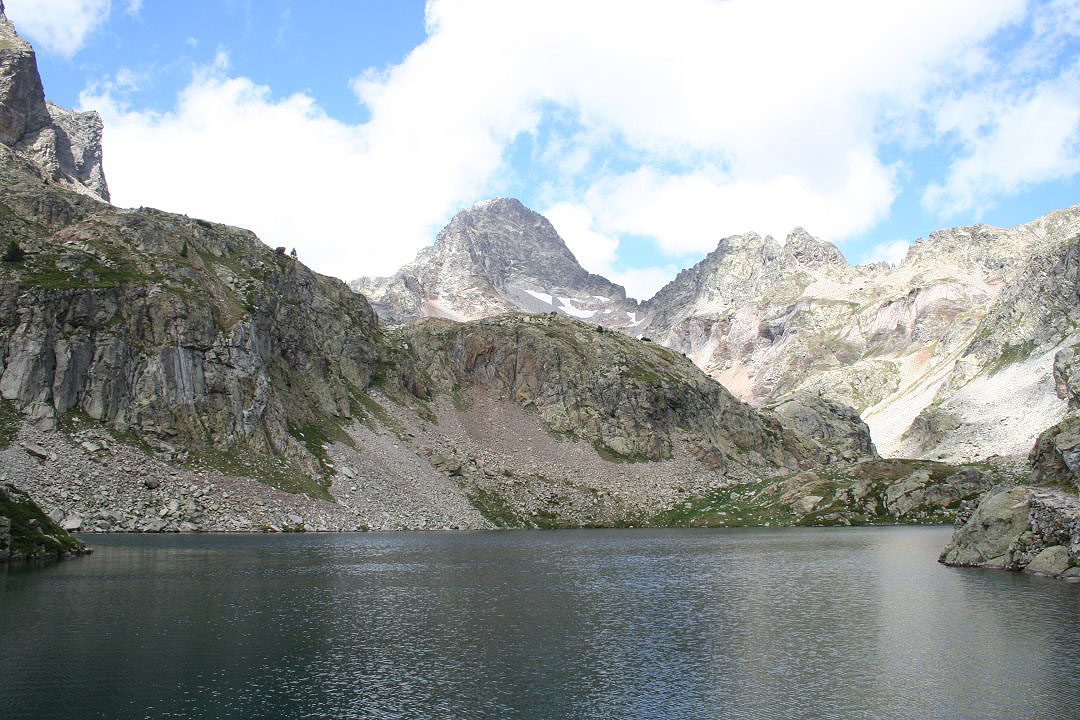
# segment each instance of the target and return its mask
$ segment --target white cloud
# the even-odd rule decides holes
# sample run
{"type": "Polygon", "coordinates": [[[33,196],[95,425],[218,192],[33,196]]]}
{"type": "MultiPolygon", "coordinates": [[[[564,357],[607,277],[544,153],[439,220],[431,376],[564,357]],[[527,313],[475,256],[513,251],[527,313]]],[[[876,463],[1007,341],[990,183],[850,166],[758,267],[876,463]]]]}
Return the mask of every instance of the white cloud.
{"type": "Polygon", "coordinates": [[[603,274],[611,269],[616,259],[619,242],[616,238],[600,234],[592,229],[593,217],[586,208],[577,204],[564,202],[551,206],[541,212],[549,220],[583,267],[591,272],[603,274]]]}
{"type": "Polygon", "coordinates": [[[131,15],[138,15],[142,8],[143,0],[127,0],[125,11],[126,12],[131,15]]]}
{"type": "Polygon", "coordinates": [[[548,208],[541,213],[547,217],[580,263],[586,270],[603,276],[625,288],[629,297],[641,300],[648,299],[677,274],[678,269],[673,266],[657,267],[625,267],[618,260],[619,241],[614,237],[593,231],[594,219],[586,207],[564,201],[548,208]]]}
{"type": "Polygon", "coordinates": [[[268,89],[244,78],[229,78],[224,73],[225,57],[220,55],[214,67],[202,70],[181,95],[173,112],[131,111],[111,94],[83,94],[81,106],[98,108],[105,120],[104,150],[109,181],[115,203],[122,206],[150,205],[255,229],[267,244],[297,246],[302,260],[319,270],[345,278],[388,272],[411,258],[445,216],[465,202],[468,195],[451,181],[459,173],[476,188],[483,184],[484,175],[461,165],[460,158],[485,149],[471,144],[442,149],[431,145],[429,154],[403,156],[391,152],[393,141],[382,144],[368,133],[330,118],[305,94],[275,100],[268,89]]]}
{"type": "Polygon", "coordinates": [[[586,203],[597,212],[600,230],[611,233],[633,233],[656,237],[660,247],[672,255],[712,251],[721,237],[751,229],[780,238],[798,224],[813,228],[816,235],[830,239],[847,237],[865,229],[886,214],[894,196],[893,172],[868,153],[852,154],[838,176],[839,185],[829,186],[823,178],[817,183],[802,175],[779,173],[771,177],[733,176],[711,166],[680,174],[666,173],[647,167],[628,173],[605,178],[593,184],[586,193],[586,203]]]}
{"type": "MultiPolygon", "coordinates": [[[[152,204],[252,226],[269,244],[297,245],[305,262],[343,277],[389,273],[427,242],[455,209],[505,190],[507,149],[519,134],[537,132],[552,108],[577,129],[552,141],[536,154],[557,175],[543,201],[563,214],[560,229],[584,264],[621,271],[613,240],[623,234],[651,236],[671,255],[711,250],[721,236],[752,229],[783,236],[794,225],[805,225],[824,238],[838,242],[865,231],[887,214],[898,191],[895,167],[881,159],[880,144],[910,132],[910,116],[924,111],[929,98],[985,70],[988,60],[980,48],[988,36],[1024,15],[1024,0],[914,0],[904,3],[831,2],[778,4],[748,1],[673,0],[667,3],[629,3],[612,0],[509,3],[499,0],[432,0],[427,7],[428,38],[398,65],[358,75],[352,88],[371,114],[359,127],[336,122],[304,94],[276,99],[268,89],[218,69],[197,74],[172,111],[162,114],[126,108],[116,90],[85,94],[82,105],[105,110],[107,171],[114,196],[119,204],[152,204]]],[[[621,270],[643,293],[666,269],[621,270]]]]}
{"type": "Polygon", "coordinates": [[[905,240],[897,240],[892,242],[880,243],[870,248],[863,256],[860,261],[861,264],[867,264],[879,262],[885,262],[894,265],[899,265],[904,259],[910,247],[909,241],[905,240]]]}
{"type": "Polygon", "coordinates": [[[1080,62],[1057,77],[1037,83],[1030,91],[1018,93],[1008,84],[982,91],[959,95],[943,105],[935,117],[939,133],[954,133],[966,152],[950,164],[945,181],[929,185],[922,199],[924,207],[947,217],[972,208],[981,213],[999,197],[1048,181],[1072,176],[1080,170],[1080,68],[1080,62]]]}
{"type": "Polygon", "coordinates": [[[66,57],[71,57],[82,47],[87,37],[107,20],[110,10],[110,0],[12,0],[5,4],[5,11],[20,32],[30,39],[35,46],[66,57]]]}

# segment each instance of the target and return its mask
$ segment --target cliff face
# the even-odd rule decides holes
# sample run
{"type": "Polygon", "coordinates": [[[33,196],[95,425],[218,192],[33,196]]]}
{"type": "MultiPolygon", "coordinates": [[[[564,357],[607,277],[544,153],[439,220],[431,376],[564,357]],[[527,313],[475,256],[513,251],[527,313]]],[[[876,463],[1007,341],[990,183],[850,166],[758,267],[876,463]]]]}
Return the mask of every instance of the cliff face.
{"type": "Polygon", "coordinates": [[[164,456],[183,461],[201,457],[220,462],[222,452],[240,449],[280,460],[279,484],[325,496],[323,453],[311,436],[336,436],[340,422],[389,355],[380,345],[376,316],[367,303],[339,281],[316,273],[265,246],[251,232],[149,209],[121,210],[101,201],[108,196],[100,163],[100,121],[95,114],[71,113],[45,103],[32,49],[0,14],[0,228],[5,246],[13,246],[0,265],[0,395],[41,428],[55,428],[66,419],[84,416],[132,438],[164,456]]]}
{"type": "Polygon", "coordinates": [[[50,180],[105,201],[109,201],[109,193],[102,166],[101,138],[103,126],[98,113],[69,111],[46,102],[32,46],[19,37],[0,4],[0,143],[31,159],[50,180]]]}
{"type": "Polygon", "coordinates": [[[348,415],[352,396],[370,384],[380,357],[377,322],[369,306],[337,280],[317,275],[291,259],[274,253],[246,231],[150,210],[122,211],[104,205],[84,206],[54,193],[57,211],[37,189],[8,182],[7,224],[21,228],[18,241],[26,259],[0,264],[0,395],[22,408],[41,427],[52,427],[66,415],[79,412],[120,432],[132,432],[151,447],[181,457],[200,450],[219,451],[238,445],[291,459],[308,473],[320,470],[305,447],[301,429],[348,415]]]}
{"type": "Polygon", "coordinates": [[[1070,349],[1080,336],[1080,207],[1052,214],[1028,226],[1041,237],[1019,264],[1016,277],[1002,289],[972,334],[972,338],[943,377],[927,409],[916,419],[923,422],[907,432],[901,447],[933,454],[975,453],[976,447],[1017,454],[1025,452],[1037,435],[1063,418],[1068,408],[1070,396],[1062,391],[1069,379],[1070,349]]]}

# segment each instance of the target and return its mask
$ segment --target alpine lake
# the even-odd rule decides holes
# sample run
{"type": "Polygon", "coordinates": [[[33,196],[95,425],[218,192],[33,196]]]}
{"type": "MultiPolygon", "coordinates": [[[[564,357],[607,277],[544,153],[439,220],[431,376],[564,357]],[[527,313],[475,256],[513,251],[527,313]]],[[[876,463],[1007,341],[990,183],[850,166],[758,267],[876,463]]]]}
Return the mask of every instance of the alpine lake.
{"type": "Polygon", "coordinates": [[[603,530],[247,535],[98,535],[85,537],[95,554],[46,566],[14,566],[0,572],[0,718],[780,718],[1078,718],[1080,710],[1080,585],[1017,573],[943,568],[935,559],[952,532],[948,527],[603,530]]]}

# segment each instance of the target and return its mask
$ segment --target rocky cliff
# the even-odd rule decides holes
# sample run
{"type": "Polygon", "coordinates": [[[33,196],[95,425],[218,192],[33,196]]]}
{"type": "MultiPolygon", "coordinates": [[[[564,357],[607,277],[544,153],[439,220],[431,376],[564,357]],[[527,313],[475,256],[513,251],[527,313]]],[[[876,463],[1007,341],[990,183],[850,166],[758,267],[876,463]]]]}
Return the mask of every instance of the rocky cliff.
{"type": "Polygon", "coordinates": [[[105,201],[109,201],[109,193],[102,166],[101,140],[103,124],[96,112],[72,112],[46,102],[32,47],[18,35],[0,3],[0,143],[31,159],[48,178],[69,188],[105,201]]]}
{"type": "Polygon", "coordinates": [[[62,184],[40,183],[47,178],[8,147],[0,147],[0,176],[6,191],[0,210],[0,226],[26,257],[0,264],[0,396],[18,406],[41,427],[55,427],[65,416],[82,415],[121,433],[129,433],[155,451],[180,459],[213,458],[231,447],[263,452],[282,459],[280,483],[299,483],[310,491],[321,492],[299,478],[322,471],[304,428],[333,434],[334,419],[347,415],[353,395],[371,382],[382,359],[375,316],[367,304],[339,281],[319,275],[267,247],[246,231],[147,209],[123,211],[71,192],[62,184]]]}
{"type": "Polygon", "coordinates": [[[1073,207],[1010,230],[979,226],[940,231],[914,244],[901,265],[849,266],[835,248],[796,229],[782,245],[753,234],[724,239],[716,250],[644,304],[646,332],[656,340],[683,351],[742,398],[759,405],[777,402],[793,391],[811,392],[856,407],[870,426],[876,443],[886,454],[968,461],[993,455],[1019,455],[1061,412],[1042,359],[1075,333],[1073,250],[1080,228],[1080,207],[1073,207]]]}
{"type": "Polygon", "coordinates": [[[803,434],[786,429],[775,417],[763,415],[737,400],[720,385],[706,376],[684,356],[663,347],[550,314],[532,315],[512,314],[466,323],[427,321],[401,331],[431,378],[447,389],[465,384],[508,399],[533,412],[550,432],[586,441],[604,455],[624,461],[669,459],[680,442],[690,445],[694,454],[719,468],[734,463],[798,469],[824,462],[823,450],[803,434]]]}

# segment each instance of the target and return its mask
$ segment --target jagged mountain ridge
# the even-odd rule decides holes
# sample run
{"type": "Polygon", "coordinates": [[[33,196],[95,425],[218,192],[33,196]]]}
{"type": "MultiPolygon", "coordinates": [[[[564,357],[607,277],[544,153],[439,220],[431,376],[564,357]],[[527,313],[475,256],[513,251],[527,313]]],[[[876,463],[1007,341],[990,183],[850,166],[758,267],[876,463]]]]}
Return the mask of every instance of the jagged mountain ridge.
{"type": "MultiPolygon", "coordinates": [[[[646,302],[646,331],[656,340],[683,351],[742,398],[756,404],[772,402],[796,390],[815,392],[858,408],[870,426],[883,453],[967,460],[992,454],[1022,454],[1051,418],[1039,413],[1005,430],[981,433],[978,443],[960,441],[961,434],[918,445],[907,441],[903,435],[924,408],[940,404],[976,379],[1004,371],[1000,352],[968,353],[970,345],[1009,335],[1001,321],[994,329],[982,323],[990,309],[1026,307],[1029,321],[1039,326],[1042,308],[1060,305],[1046,302],[1053,290],[1032,280],[1052,258],[1060,258],[1080,230],[1080,207],[1073,207],[1009,230],[980,226],[939,231],[913,244],[901,265],[851,266],[826,250],[823,261],[802,262],[777,250],[774,244],[753,234],[722,240],[719,249],[646,302]],[[966,374],[946,385],[945,378],[963,356],[966,374]]],[[[996,423],[1009,412],[1009,394],[988,390],[989,397],[959,400],[973,407],[964,423],[996,423]]],[[[1056,401],[1046,387],[1051,365],[1046,361],[1030,391],[1053,407],[1056,401]]],[[[1040,353],[1051,353],[1068,333],[1046,333],[1040,353]]],[[[812,241],[798,231],[788,238],[803,246],[812,241]]]]}
{"type": "Polygon", "coordinates": [[[455,320],[471,320],[511,311],[544,312],[552,311],[612,327],[631,327],[636,320],[637,302],[627,298],[624,288],[583,269],[549,221],[512,198],[497,198],[476,205],[457,214],[438,235],[434,244],[420,251],[415,259],[390,277],[360,278],[350,283],[352,289],[365,295],[386,323],[395,324],[422,317],[442,317],[455,320]]]}
{"type": "MultiPolygon", "coordinates": [[[[682,272],[650,299],[619,312],[589,312],[588,321],[653,340],[684,353],[743,400],[759,406],[777,402],[793,392],[811,392],[857,408],[867,420],[883,453],[966,461],[994,454],[1019,455],[1062,411],[1052,393],[1045,393],[1053,351],[1071,335],[1062,328],[1003,345],[992,338],[1013,336],[1009,321],[1045,326],[1051,319],[1038,293],[1054,295],[1049,284],[1036,282],[1080,230],[1080,205],[1008,230],[979,225],[938,231],[912,245],[901,264],[850,265],[836,247],[797,227],[782,243],[754,233],[726,237],[703,260],[682,272]],[[981,382],[1008,369],[1019,343],[1040,358],[1033,379],[1023,382],[1025,402],[1010,405],[1006,394],[982,388],[981,382]],[[1010,320],[988,325],[991,309],[1010,320]],[[941,406],[951,414],[941,423],[932,414],[941,406]],[[992,425],[1007,415],[1017,420],[997,429],[992,425]],[[1017,320],[1018,307],[1028,308],[1030,320],[1017,320]],[[1020,421],[1018,408],[1038,408],[1020,421]],[[947,410],[953,395],[960,409],[947,410]]],[[[521,203],[503,199],[482,204],[458,214],[432,247],[390,279],[356,281],[352,288],[373,294],[377,311],[392,323],[427,315],[483,317],[510,310],[543,311],[550,307],[533,303],[548,274],[530,270],[526,236],[517,232],[494,238],[502,226],[498,213],[521,216],[521,203]],[[496,246],[499,257],[512,257],[516,276],[530,278],[533,292],[522,295],[496,290],[485,267],[484,252],[496,246]],[[447,240],[479,215],[485,219],[485,243],[472,245],[468,254],[449,252],[447,240]]],[[[573,271],[561,270],[566,277],[587,275],[567,252],[562,257],[573,271]]],[[[553,246],[566,248],[551,228],[545,236],[553,246]]],[[[531,222],[550,228],[532,213],[531,222]]]]}

